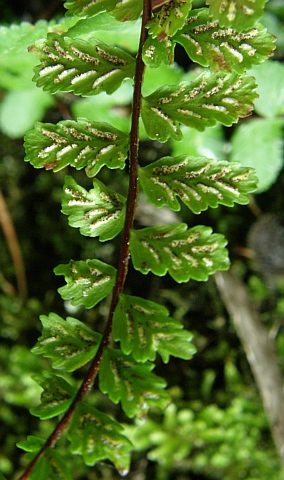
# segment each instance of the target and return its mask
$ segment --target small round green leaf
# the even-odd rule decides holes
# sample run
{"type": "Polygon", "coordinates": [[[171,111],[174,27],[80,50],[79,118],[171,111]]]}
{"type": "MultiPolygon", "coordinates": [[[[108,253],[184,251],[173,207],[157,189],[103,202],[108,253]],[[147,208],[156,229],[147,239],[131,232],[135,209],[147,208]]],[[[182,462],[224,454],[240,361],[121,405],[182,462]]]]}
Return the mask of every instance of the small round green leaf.
{"type": "Polygon", "coordinates": [[[233,161],[238,160],[244,165],[254,168],[259,181],[257,192],[264,192],[275,182],[280,171],[283,167],[283,133],[284,121],[280,118],[273,118],[261,119],[259,118],[243,124],[238,127],[232,137],[232,147],[231,158],[233,161]]]}

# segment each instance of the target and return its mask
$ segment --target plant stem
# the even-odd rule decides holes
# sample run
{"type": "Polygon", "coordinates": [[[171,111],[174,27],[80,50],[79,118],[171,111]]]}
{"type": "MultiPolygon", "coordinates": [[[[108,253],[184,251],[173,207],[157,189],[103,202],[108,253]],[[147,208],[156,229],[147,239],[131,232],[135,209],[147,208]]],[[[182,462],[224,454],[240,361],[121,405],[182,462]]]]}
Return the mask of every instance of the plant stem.
{"type": "Polygon", "coordinates": [[[93,386],[95,380],[98,373],[104,349],[110,343],[112,329],[113,317],[119,299],[119,295],[123,290],[128,268],[130,253],[130,233],[134,219],[138,193],[138,158],[139,136],[139,125],[141,98],[141,90],[145,65],[142,59],[142,49],[147,37],[147,33],[146,24],[150,21],[152,12],[151,0],[144,0],[141,31],[139,46],[136,62],[136,70],[134,80],[134,85],[132,115],[132,122],[130,135],[129,160],[129,189],[127,201],[126,216],[122,238],[122,245],[118,264],[116,281],[113,292],[109,315],[99,348],[95,356],[88,372],[72,403],[42,448],[30,464],[19,480],[27,480],[37,462],[44,454],[47,447],[54,447],[61,435],[67,428],[75,411],[76,405],[84,399],[93,386]]]}
{"type": "Polygon", "coordinates": [[[241,341],[257,385],[259,389],[276,448],[280,459],[284,471],[284,422],[283,407],[284,403],[283,382],[283,378],[276,352],[276,342],[270,337],[266,329],[260,319],[257,311],[252,303],[245,285],[231,270],[227,272],[216,272],[215,279],[222,298],[227,309],[233,321],[237,333],[241,341]]]}
{"type": "Polygon", "coordinates": [[[24,300],[27,296],[27,286],[24,263],[18,239],[16,233],[16,232],[4,197],[0,189],[0,224],[2,227],[4,235],[6,238],[13,262],[17,279],[18,291],[19,296],[24,300]]]}

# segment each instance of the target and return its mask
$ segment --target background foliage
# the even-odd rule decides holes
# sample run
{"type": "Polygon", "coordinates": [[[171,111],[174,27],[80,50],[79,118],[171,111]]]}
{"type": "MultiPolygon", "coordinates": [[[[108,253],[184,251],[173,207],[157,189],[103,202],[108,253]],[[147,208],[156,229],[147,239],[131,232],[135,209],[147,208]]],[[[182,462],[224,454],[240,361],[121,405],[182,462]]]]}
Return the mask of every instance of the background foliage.
{"type": "MultiPolygon", "coordinates": [[[[104,306],[94,312],[71,306],[68,298],[63,305],[57,293],[62,278],[53,275],[53,268],[60,263],[65,265],[72,258],[88,259],[97,241],[81,236],[78,230],[69,228],[67,216],[61,215],[61,191],[65,176],[60,170],[55,174],[37,169],[22,161],[24,154],[22,137],[35,121],[55,122],[68,117],[68,112],[75,116],[86,116],[95,122],[104,119],[123,131],[127,131],[129,124],[128,110],[131,99],[131,88],[127,82],[110,98],[102,92],[99,97],[75,99],[69,94],[54,98],[31,82],[32,69],[39,61],[27,52],[25,56],[17,43],[20,29],[21,47],[25,41],[27,47],[35,41],[34,32],[22,20],[39,21],[43,36],[51,29],[54,15],[61,19],[63,4],[38,2],[36,9],[26,1],[23,12],[4,2],[2,25],[0,32],[0,119],[1,137],[0,184],[19,237],[25,264],[29,290],[27,299],[19,298],[12,287],[16,281],[7,238],[0,236],[0,318],[1,322],[0,371],[0,416],[1,428],[0,471],[7,477],[16,478],[24,460],[15,445],[20,439],[25,440],[27,434],[46,438],[52,429],[52,418],[40,423],[27,410],[33,408],[35,416],[41,390],[33,379],[43,371],[48,361],[29,353],[41,332],[38,316],[42,313],[47,326],[49,311],[56,311],[60,316],[73,315],[99,330],[104,306]],[[15,38],[9,45],[9,56],[6,51],[5,28],[11,23],[15,24],[15,38]]],[[[183,479],[280,479],[280,469],[259,396],[244,353],[219,296],[213,278],[204,284],[193,281],[178,285],[168,277],[136,276],[131,271],[127,280],[127,294],[140,296],[141,290],[168,309],[172,317],[183,320],[187,329],[193,333],[197,352],[190,362],[172,358],[166,369],[159,363],[156,369],[157,376],[161,371],[176,401],[164,414],[154,410],[137,431],[132,425],[126,426],[138,452],[134,454],[131,478],[183,479]]],[[[253,116],[233,127],[212,127],[201,133],[183,126],[184,142],[176,143],[170,139],[164,144],[144,140],[140,150],[141,160],[152,161],[169,154],[206,156],[233,160],[255,168],[260,180],[255,199],[262,212],[283,212],[283,141],[284,83],[283,66],[284,44],[284,7],[276,0],[267,2],[263,24],[278,37],[274,58],[262,65],[253,68],[260,96],[256,101],[253,116]]],[[[283,287],[278,286],[279,297],[275,305],[270,305],[270,293],[259,275],[255,274],[250,261],[239,255],[241,247],[245,247],[248,232],[255,219],[254,214],[247,206],[235,206],[233,210],[224,206],[195,215],[182,207],[171,215],[192,226],[201,223],[228,237],[231,260],[247,284],[268,328],[274,327],[273,319],[283,316],[283,287]]],[[[176,47],[176,60],[179,66],[174,70],[162,65],[145,79],[144,94],[159,86],[159,76],[164,76],[169,84],[192,76],[190,65],[184,55],[182,47],[176,47]]],[[[119,478],[118,473],[102,463],[87,471],[80,458],[74,457],[70,465],[75,479],[119,478]]],[[[101,179],[117,192],[128,182],[123,172],[117,171],[113,178],[110,171],[102,172],[101,179]]],[[[111,244],[103,244],[97,251],[101,262],[112,262],[117,241],[114,237],[111,244]]],[[[129,30],[116,40],[132,52],[137,46],[135,32],[129,30]]],[[[142,227],[155,222],[155,217],[142,208],[137,218],[142,227]]],[[[100,410],[109,411],[110,406],[98,392],[92,394],[94,403],[100,410]]],[[[113,41],[112,26],[101,23],[101,39],[113,41]]],[[[283,365],[284,337],[281,325],[278,333],[279,363],[283,365]]],[[[76,172],[75,178],[80,186],[91,188],[82,172],[76,172]]],[[[61,387],[72,389],[72,379],[58,377],[61,387]]],[[[59,446],[59,452],[67,447],[64,440],[59,446]]],[[[121,421],[127,423],[127,419],[121,411],[121,421]]],[[[72,21],[65,17],[62,22],[72,21]]],[[[47,468],[46,463],[38,468],[47,468]]]]}

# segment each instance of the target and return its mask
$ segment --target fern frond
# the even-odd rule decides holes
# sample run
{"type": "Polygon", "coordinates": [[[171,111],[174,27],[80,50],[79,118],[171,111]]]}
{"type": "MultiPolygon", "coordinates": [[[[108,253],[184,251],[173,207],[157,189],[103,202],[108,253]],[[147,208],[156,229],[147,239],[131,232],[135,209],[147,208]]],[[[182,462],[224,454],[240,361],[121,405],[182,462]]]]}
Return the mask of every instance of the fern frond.
{"type": "Polygon", "coordinates": [[[104,413],[85,403],[80,403],[77,406],[69,428],[68,437],[70,444],[71,450],[74,454],[78,454],[82,455],[85,464],[90,466],[101,460],[109,459],[115,466],[121,475],[124,476],[128,473],[130,464],[130,452],[132,448],[132,444],[123,434],[123,427],[117,422],[104,413]]]}
{"type": "Polygon", "coordinates": [[[56,34],[48,34],[46,40],[40,40],[36,42],[34,46],[30,47],[30,52],[40,59],[41,64],[34,69],[35,73],[34,80],[36,84],[51,93],[62,92],[72,92],[76,95],[86,96],[95,95],[103,91],[109,94],[113,93],[121,84],[125,78],[133,78],[134,72],[135,62],[134,58],[123,50],[117,47],[108,45],[95,38],[88,42],[77,38],[74,39],[69,37],[56,34]]]}
{"type": "Polygon", "coordinates": [[[144,362],[148,360],[154,361],[157,351],[161,356],[164,363],[168,363],[170,355],[187,360],[191,358],[196,350],[192,343],[193,335],[183,328],[182,324],[170,317],[167,309],[163,306],[156,303],[139,297],[122,294],[115,312],[113,327],[113,339],[120,342],[122,352],[129,356],[130,352],[132,356],[137,362],[144,362]]]}
{"type": "Polygon", "coordinates": [[[216,125],[217,121],[229,127],[241,117],[249,116],[253,108],[253,101],[257,97],[255,80],[251,77],[234,74],[213,74],[209,72],[204,72],[191,82],[183,82],[174,86],[163,86],[147,97],[143,98],[141,114],[147,134],[152,139],[164,142],[170,137],[176,140],[182,140],[182,133],[179,124],[183,124],[202,131],[207,127],[216,125]]]}
{"type": "Polygon", "coordinates": [[[68,316],[65,320],[55,313],[51,313],[47,316],[43,315],[40,318],[43,327],[42,334],[37,343],[32,350],[33,353],[51,359],[53,368],[65,370],[71,372],[81,367],[91,360],[96,354],[101,338],[100,334],[92,330],[83,323],[76,319],[68,316]]]}
{"type": "Polygon", "coordinates": [[[221,161],[220,162],[202,157],[192,157],[183,155],[175,158],[169,157],[163,158],[144,167],[139,169],[139,178],[144,191],[151,202],[158,207],[166,206],[175,211],[180,211],[180,205],[178,198],[191,210],[197,214],[206,209],[210,206],[214,208],[220,204],[231,206],[235,203],[244,204],[248,203],[248,194],[254,191],[257,186],[257,180],[254,170],[248,168],[242,167],[238,163],[221,161]]]}
{"type": "Polygon", "coordinates": [[[218,270],[225,270],[229,268],[228,251],[224,248],[227,243],[226,239],[220,234],[212,234],[212,230],[210,227],[198,226],[188,229],[186,224],[178,224],[173,226],[146,227],[140,230],[132,230],[131,235],[131,246],[132,258],[134,267],[142,273],[146,274],[150,271],[156,275],[163,276],[168,272],[174,280],[180,283],[186,282],[190,279],[201,281],[207,280],[208,276],[218,270]]]}
{"type": "Polygon", "coordinates": [[[94,177],[104,165],[111,169],[116,168],[123,169],[125,165],[125,160],[127,156],[128,144],[128,135],[106,123],[102,122],[92,122],[80,117],[77,121],[69,120],[63,121],[55,124],[37,122],[34,129],[28,132],[25,137],[25,144],[26,154],[25,161],[29,161],[35,168],[44,168],[47,170],[59,171],[69,165],[79,170],[85,167],[88,177],[94,177]]]}
{"type": "Polygon", "coordinates": [[[87,191],[82,187],[71,177],[67,176],[65,179],[64,190],[62,201],[62,212],[69,216],[69,224],[74,227],[79,227],[82,235],[86,235],[92,237],[98,236],[101,242],[113,239],[123,228],[125,216],[125,198],[107,187],[97,179],[93,180],[93,189],[87,191]]]}
{"type": "Polygon", "coordinates": [[[103,262],[93,259],[82,261],[75,261],[71,260],[68,264],[62,264],[57,266],[54,270],[56,275],[64,275],[67,284],[58,290],[64,300],[71,300],[72,305],[83,305],[87,308],[92,308],[99,302],[108,295],[114,286],[115,282],[116,269],[113,267],[103,262]]]}
{"type": "Polygon", "coordinates": [[[159,407],[163,409],[167,406],[170,400],[169,394],[164,390],[166,385],[165,380],[152,373],[155,364],[148,362],[138,363],[129,355],[124,355],[121,351],[107,348],[104,351],[99,374],[99,383],[101,391],[108,394],[109,398],[115,403],[121,402],[122,410],[131,418],[135,416],[139,418],[143,418],[151,406],[159,407]]]}

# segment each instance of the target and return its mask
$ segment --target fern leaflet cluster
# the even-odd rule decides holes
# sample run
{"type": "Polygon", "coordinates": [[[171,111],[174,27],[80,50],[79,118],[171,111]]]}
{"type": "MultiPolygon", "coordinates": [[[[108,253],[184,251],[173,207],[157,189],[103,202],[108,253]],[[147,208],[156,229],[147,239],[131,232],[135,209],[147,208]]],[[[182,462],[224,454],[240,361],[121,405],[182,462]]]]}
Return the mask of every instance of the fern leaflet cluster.
{"type": "Polygon", "coordinates": [[[90,403],[87,396],[98,376],[98,389],[115,404],[119,404],[127,417],[144,418],[151,407],[164,409],[171,400],[164,380],[154,373],[156,354],[167,364],[171,356],[189,360],[195,352],[191,334],[158,303],[128,294],[123,289],[130,257],[135,270],[143,274],[169,275],[177,282],[204,281],[214,272],[228,268],[229,263],[225,237],[202,225],[191,228],[185,223],[142,228],[134,227],[135,207],[138,200],[138,181],[149,202],[158,208],[165,206],[174,211],[179,211],[182,203],[196,215],[210,207],[248,203],[248,193],[255,190],[257,181],[254,172],[236,162],[184,155],[176,157],[167,156],[145,166],[138,166],[139,120],[147,138],[161,142],[182,140],[183,124],[201,131],[218,123],[228,126],[251,114],[257,93],[255,79],[246,73],[251,66],[263,62],[274,50],[274,39],[258,21],[265,2],[207,1],[208,7],[193,10],[191,0],[170,0],[152,12],[151,0],[82,0],[69,0],[64,4],[73,23],[59,34],[53,26],[45,38],[38,39],[29,49],[41,62],[35,67],[34,80],[38,86],[53,94],[68,92],[76,96],[91,97],[104,92],[110,95],[119,89],[122,83],[131,81],[134,85],[131,131],[123,131],[106,122],[80,118],[52,123],[38,123],[25,137],[26,158],[34,167],[57,171],[67,167],[85,171],[93,183],[89,190],[78,184],[71,175],[66,176],[62,199],[62,211],[68,218],[70,226],[78,228],[81,234],[105,242],[120,237],[122,244],[118,265],[110,265],[98,259],[74,260],[55,268],[55,274],[63,276],[66,284],[59,289],[60,296],[74,305],[91,309],[113,292],[104,332],[99,334],[74,317],[62,318],[54,313],[40,318],[44,329],[32,352],[50,359],[53,369],[35,378],[42,388],[41,404],[31,410],[32,414],[46,420],[61,415],[56,428],[47,441],[33,436],[18,444],[32,460],[21,479],[70,479],[71,475],[61,454],[54,447],[62,433],[66,433],[70,451],[81,456],[88,467],[102,460],[110,460],[123,476],[129,472],[132,445],[119,422],[90,403]],[[162,85],[150,93],[144,94],[143,76],[147,69],[157,69],[162,65],[172,65],[176,44],[182,45],[197,69],[174,85],[162,85]],[[94,21],[101,25],[108,20],[119,25],[139,25],[142,13],[140,42],[137,57],[121,46],[107,44],[97,38],[92,26],[94,21]],[[97,177],[102,169],[123,170],[129,162],[129,190],[123,195],[110,188],[97,177]],[[75,377],[67,381],[63,373],[76,371],[89,364],[89,369],[78,389],[75,377]]]}

